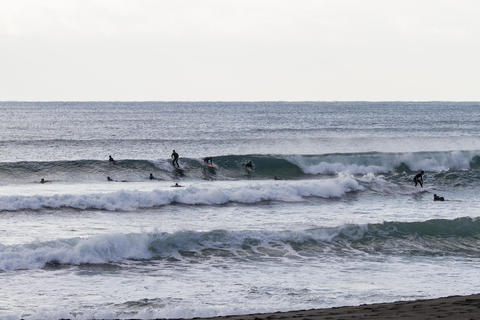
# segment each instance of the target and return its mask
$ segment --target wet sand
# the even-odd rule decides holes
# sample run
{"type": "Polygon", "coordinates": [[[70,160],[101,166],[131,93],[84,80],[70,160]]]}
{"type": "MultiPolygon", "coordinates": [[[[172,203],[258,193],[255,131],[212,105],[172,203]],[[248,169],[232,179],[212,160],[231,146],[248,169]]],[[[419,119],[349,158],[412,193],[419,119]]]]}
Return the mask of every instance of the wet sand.
{"type": "Polygon", "coordinates": [[[205,320],[210,319],[221,320],[225,319],[234,320],[261,320],[266,319],[270,320],[283,319],[313,320],[367,319],[457,319],[461,320],[466,319],[480,319],[480,294],[466,296],[453,296],[435,299],[408,301],[401,301],[389,303],[381,303],[365,305],[305,310],[259,314],[225,316],[221,317],[203,318],[193,318],[205,320]]]}

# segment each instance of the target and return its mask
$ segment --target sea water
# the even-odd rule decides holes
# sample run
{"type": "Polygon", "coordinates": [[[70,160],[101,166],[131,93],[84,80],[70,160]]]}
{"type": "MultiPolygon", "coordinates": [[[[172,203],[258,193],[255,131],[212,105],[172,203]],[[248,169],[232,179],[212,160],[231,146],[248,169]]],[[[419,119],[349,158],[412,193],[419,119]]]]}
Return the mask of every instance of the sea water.
{"type": "Polygon", "coordinates": [[[479,287],[480,257],[480,103],[424,102],[305,102],[191,103],[165,102],[1,102],[0,115],[0,319],[58,319],[192,317],[293,310],[476,293],[479,287]],[[420,170],[426,170],[424,189],[413,184],[412,177],[420,170]],[[170,156],[174,148],[180,155],[180,170],[172,167],[170,156]],[[212,155],[215,168],[207,167],[201,158],[212,155]],[[434,192],[447,199],[443,202],[433,202],[434,192]],[[253,170],[245,170],[244,163],[253,161],[253,170]],[[148,180],[150,172],[157,179],[148,180]],[[107,161],[110,154],[116,162],[107,161]]]}

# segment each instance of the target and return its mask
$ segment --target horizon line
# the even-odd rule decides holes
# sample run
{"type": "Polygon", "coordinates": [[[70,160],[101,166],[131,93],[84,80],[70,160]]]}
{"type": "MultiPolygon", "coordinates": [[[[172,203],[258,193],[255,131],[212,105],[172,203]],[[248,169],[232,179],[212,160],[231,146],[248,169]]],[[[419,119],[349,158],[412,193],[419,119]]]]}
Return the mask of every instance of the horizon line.
{"type": "Polygon", "coordinates": [[[317,102],[322,103],[328,102],[329,103],[338,103],[336,102],[345,103],[355,103],[359,102],[376,103],[388,102],[417,103],[445,102],[458,103],[479,103],[480,99],[478,100],[0,100],[0,103],[25,102],[30,103],[36,102],[43,103],[57,103],[62,102],[66,103],[77,102],[101,102],[124,103],[147,103],[151,102],[174,103],[262,103],[266,102],[270,103],[274,102],[281,103],[313,103],[317,102]]]}

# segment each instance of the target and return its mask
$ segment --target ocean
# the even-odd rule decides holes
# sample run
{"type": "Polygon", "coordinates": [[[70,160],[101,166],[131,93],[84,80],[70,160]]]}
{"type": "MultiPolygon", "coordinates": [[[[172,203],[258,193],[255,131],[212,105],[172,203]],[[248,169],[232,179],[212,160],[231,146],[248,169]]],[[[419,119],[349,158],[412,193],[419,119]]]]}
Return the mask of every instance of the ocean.
{"type": "Polygon", "coordinates": [[[476,293],[480,284],[480,197],[480,103],[468,102],[0,102],[0,319],[92,319],[133,318],[142,319],[209,316],[306,309],[476,293]],[[412,178],[420,169],[425,171],[424,188],[414,186],[412,178]],[[179,169],[173,168],[170,156],[174,148],[180,154],[179,169]],[[213,157],[214,169],[205,165],[203,157],[213,157]],[[445,201],[433,201],[434,193],[444,197],[445,201]],[[243,167],[252,160],[253,170],[243,167]]]}

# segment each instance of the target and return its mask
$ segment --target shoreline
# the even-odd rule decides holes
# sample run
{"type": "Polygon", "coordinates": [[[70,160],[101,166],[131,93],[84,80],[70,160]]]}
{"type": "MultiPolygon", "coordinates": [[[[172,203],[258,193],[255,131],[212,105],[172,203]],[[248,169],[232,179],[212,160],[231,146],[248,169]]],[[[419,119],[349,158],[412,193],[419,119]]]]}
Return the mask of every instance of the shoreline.
{"type": "MultiPolygon", "coordinates": [[[[385,303],[365,304],[357,306],[349,306],[281,312],[239,315],[233,315],[202,318],[196,317],[191,319],[202,320],[242,320],[270,320],[283,319],[316,320],[365,319],[413,319],[417,320],[428,319],[480,319],[480,294],[473,294],[473,295],[441,297],[439,298],[405,301],[400,301],[385,303]]],[[[182,320],[179,318],[170,320],[182,320]]],[[[167,320],[165,319],[156,319],[159,320],[167,320]]]]}

